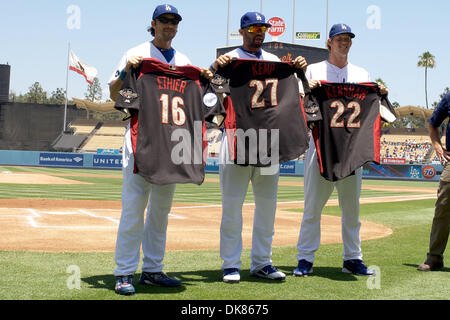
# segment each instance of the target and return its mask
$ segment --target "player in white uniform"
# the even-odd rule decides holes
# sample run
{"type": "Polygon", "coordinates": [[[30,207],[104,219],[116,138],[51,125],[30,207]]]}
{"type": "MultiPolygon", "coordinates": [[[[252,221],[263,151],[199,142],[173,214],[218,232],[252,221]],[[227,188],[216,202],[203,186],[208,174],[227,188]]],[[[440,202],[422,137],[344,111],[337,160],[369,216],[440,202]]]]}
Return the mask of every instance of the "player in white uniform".
{"type": "MultiPolygon", "coordinates": [[[[169,214],[175,189],[175,184],[160,185],[151,184],[139,175],[133,173],[134,161],[131,139],[130,128],[128,125],[124,136],[123,157],[122,213],[117,236],[115,259],[117,267],[114,272],[116,279],[115,291],[119,294],[130,295],[135,293],[135,289],[132,283],[134,274],[138,267],[140,256],[140,248],[142,243],[143,261],[140,283],[160,286],[173,287],[182,285],[180,281],[169,277],[162,272],[163,266],[162,262],[165,254],[166,234],[169,214]],[[144,212],[148,203],[147,216],[144,226],[144,212]]],[[[155,58],[165,63],[181,66],[191,64],[190,60],[184,55],[171,47],[171,43],[177,32],[178,24],[182,19],[176,8],[170,5],[165,4],[157,6],[153,14],[151,24],[148,30],[154,36],[153,40],[144,43],[127,51],[120,61],[115,72],[109,80],[111,99],[115,100],[126,73],[133,67],[137,67],[141,62],[143,58],[155,58]]],[[[204,69],[202,74],[208,73],[211,77],[213,75],[209,70],[204,69]]]]}
{"type": "MultiPolygon", "coordinates": [[[[359,202],[362,179],[362,168],[357,169],[353,175],[335,182],[328,181],[320,175],[316,150],[313,138],[311,137],[309,147],[305,157],[304,194],[304,212],[297,246],[298,252],[297,258],[298,265],[294,272],[294,276],[304,276],[311,273],[316,251],[320,244],[320,223],[322,210],[336,186],[338,194],[339,204],[341,212],[342,234],[344,247],[343,256],[343,272],[361,275],[374,275],[373,271],[367,268],[362,259],[360,233],[359,202]]],[[[329,37],[327,44],[330,54],[328,60],[307,66],[306,76],[312,89],[320,84],[319,80],[342,83],[349,82],[369,82],[370,78],[367,70],[348,63],[348,53],[352,44],[352,40],[355,36],[348,25],[342,24],[334,24],[330,30],[329,37]]],[[[380,86],[382,94],[387,94],[387,90],[384,86],[380,86]]]]}
{"type": "MultiPolygon", "coordinates": [[[[242,166],[234,164],[230,157],[227,145],[227,135],[224,133],[220,153],[219,171],[222,197],[222,217],[220,233],[220,253],[223,260],[223,281],[229,283],[235,283],[240,281],[242,242],[242,208],[250,180],[252,183],[255,205],[254,215],[250,273],[254,276],[275,280],[284,280],[286,275],[273,267],[271,257],[272,253],[271,248],[274,231],[274,227],[279,173],[279,164],[270,169],[252,166],[242,166]]],[[[278,57],[261,49],[265,36],[266,29],[272,25],[266,23],[264,15],[257,12],[247,12],[241,19],[241,27],[239,31],[243,38],[243,46],[221,56],[210,67],[215,70],[228,64],[234,58],[280,61],[278,57]]],[[[297,57],[294,63],[298,68],[306,68],[306,62],[303,57],[297,57]]]]}

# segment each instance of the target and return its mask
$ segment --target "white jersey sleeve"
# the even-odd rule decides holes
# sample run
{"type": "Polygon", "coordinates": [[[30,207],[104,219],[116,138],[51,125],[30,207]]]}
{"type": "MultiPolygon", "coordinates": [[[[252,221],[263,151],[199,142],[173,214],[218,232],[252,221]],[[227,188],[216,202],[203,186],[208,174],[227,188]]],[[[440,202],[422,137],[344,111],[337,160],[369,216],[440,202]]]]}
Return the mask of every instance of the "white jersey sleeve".
{"type": "Polygon", "coordinates": [[[332,64],[326,60],[321,62],[309,65],[307,68],[306,77],[309,80],[320,80],[339,83],[349,83],[370,82],[370,77],[368,72],[363,68],[354,65],[349,62],[344,68],[340,68],[332,64]]]}
{"type": "Polygon", "coordinates": [[[363,68],[354,65],[350,63],[349,62],[347,66],[348,72],[348,81],[346,82],[370,82],[370,76],[368,72],[363,68]]]}
{"type": "Polygon", "coordinates": [[[225,54],[230,56],[233,58],[247,59],[256,60],[277,61],[281,60],[275,55],[264,50],[261,50],[261,54],[259,57],[249,52],[244,50],[240,47],[239,47],[225,54]]]}
{"type": "Polygon", "coordinates": [[[141,56],[144,58],[154,58],[166,63],[179,66],[186,65],[190,65],[191,61],[183,54],[175,50],[175,54],[171,61],[167,61],[162,53],[150,42],[146,42],[128,50],[123,56],[119,62],[115,70],[108,81],[108,86],[119,77],[121,71],[125,68],[129,58],[133,56],[141,56]]]}

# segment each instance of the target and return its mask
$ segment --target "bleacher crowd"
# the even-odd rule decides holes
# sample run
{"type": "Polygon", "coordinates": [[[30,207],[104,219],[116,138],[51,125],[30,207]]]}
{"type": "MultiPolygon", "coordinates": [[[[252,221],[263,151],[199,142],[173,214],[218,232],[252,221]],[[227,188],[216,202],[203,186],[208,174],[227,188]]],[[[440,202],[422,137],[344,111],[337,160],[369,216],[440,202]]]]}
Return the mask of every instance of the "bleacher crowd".
{"type": "Polygon", "coordinates": [[[432,161],[433,151],[431,143],[427,136],[412,136],[390,135],[384,135],[381,139],[381,157],[387,159],[404,159],[406,164],[421,163],[432,161]]]}

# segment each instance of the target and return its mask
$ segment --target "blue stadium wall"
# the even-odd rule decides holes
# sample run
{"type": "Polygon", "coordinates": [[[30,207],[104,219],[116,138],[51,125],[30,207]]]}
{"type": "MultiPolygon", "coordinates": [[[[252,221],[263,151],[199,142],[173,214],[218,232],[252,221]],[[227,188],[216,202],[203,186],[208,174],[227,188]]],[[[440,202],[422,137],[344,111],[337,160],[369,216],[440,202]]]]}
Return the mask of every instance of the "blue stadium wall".
{"type": "MultiPolygon", "coordinates": [[[[121,155],[113,154],[73,153],[62,153],[31,151],[22,151],[0,150],[0,165],[9,166],[33,166],[56,167],[81,168],[90,169],[121,169],[122,163],[121,155]]],[[[438,181],[442,170],[442,166],[437,164],[422,165],[418,164],[410,165],[387,164],[379,165],[372,163],[363,166],[363,178],[370,179],[395,180],[434,181],[438,181]]],[[[286,176],[304,176],[304,162],[300,160],[298,161],[290,161],[280,165],[280,174],[286,176]]],[[[211,173],[217,173],[219,169],[219,162],[218,158],[208,158],[206,165],[206,172],[211,173]]]]}

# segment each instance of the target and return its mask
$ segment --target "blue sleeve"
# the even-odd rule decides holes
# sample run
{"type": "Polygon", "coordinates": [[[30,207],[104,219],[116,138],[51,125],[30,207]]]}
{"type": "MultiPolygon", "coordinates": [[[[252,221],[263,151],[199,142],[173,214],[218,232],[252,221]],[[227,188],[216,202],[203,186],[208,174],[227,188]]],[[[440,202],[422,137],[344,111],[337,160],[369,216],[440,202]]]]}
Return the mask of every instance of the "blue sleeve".
{"type": "Polygon", "coordinates": [[[433,113],[429,121],[430,124],[435,127],[439,127],[446,118],[450,116],[450,92],[443,97],[443,98],[433,113]]]}

